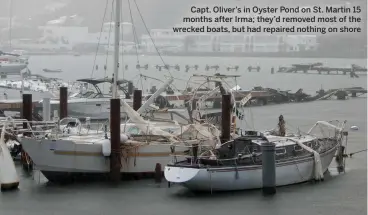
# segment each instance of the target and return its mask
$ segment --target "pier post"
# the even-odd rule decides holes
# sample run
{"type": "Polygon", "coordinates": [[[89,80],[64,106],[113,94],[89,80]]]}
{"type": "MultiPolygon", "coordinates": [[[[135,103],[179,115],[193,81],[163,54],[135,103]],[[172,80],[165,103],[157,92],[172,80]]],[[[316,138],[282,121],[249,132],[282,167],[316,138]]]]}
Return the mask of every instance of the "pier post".
{"type": "Polygon", "coordinates": [[[133,101],[133,108],[136,112],[142,105],[142,91],[140,90],[134,90],[133,101]]]}
{"type": "Polygon", "coordinates": [[[156,163],[155,168],[155,181],[158,185],[159,184],[162,182],[162,167],[160,163],[156,163]]]}
{"type": "Polygon", "coordinates": [[[272,67],[271,70],[271,74],[274,74],[274,67],[272,67]]]}
{"type": "Polygon", "coordinates": [[[264,195],[272,195],[276,193],[276,175],[275,154],[275,145],[272,143],[266,142],[268,143],[264,143],[261,145],[262,157],[262,190],[264,195]]]}
{"type": "Polygon", "coordinates": [[[51,116],[50,107],[50,98],[44,98],[43,101],[43,114],[42,116],[44,121],[50,121],[51,119],[50,114],[51,116]]]}
{"type": "Polygon", "coordinates": [[[222,117],[221,136],[221,141],[224,142],[230,140],[231,126],[231,109],[232,111],[231,102],[231,95],[229,94],[225,94],[223,95],[222,96],[222,117]]]}
{"type": "Polygon", "coordinates": [[[121,157],[120,140],[120,99],[111,99],[110,102],[110,141],[111,145],[110,166],[110,178],[113,183],[118,183],[120,180],[121,157]]]}
{"type": "Polygon", "coordinates": [[[352,97],[357,97],[357,93],[356,92],[352,92],[352,97]]]}
{"type": "MultiPolygon", "coordinates": [[[[32,94],[23,94],[22,97],[23,102],[21,118],[24,119],[28,121],[30,127],[32,127],[32,122],[31,124],[32,118],[32,94]]],[[[21,150],[21,163],[24,170],[28,171],[33,169],[33,163],[26,152],[22,149],[21,150]]],[[[28,127],[27,122],[24,122],[23,125],[23,129],[27,129],[28,127]]],[[[24,136],[30,135],[33,133],[29,132],[24,132],[24,136]]]]}
{"type": "MultiPolygon", "coordinates": [[[[22,97],[23,102],[22,111],[22,119],[24,119],[28,121],[31,127],[33,125],[30,123],[32,120],[32,94],[23,94],[22,97]]],[[[27,122],[24,122],[23,125],[23,129],[27,129],[27,122]]]]}
{"type": "Polygon", "coordinates": [[[129,81],[128,84],[128,93],[130,96],[133,95],[134,87],[133,82],[129,81]]]}
{"type": "Polygon", "coordinates": [[[60,92],[59,107],[60,105],[59,118],[60,120],[67,117],[68,116],[68,112],[67,107],[68,106],[67,101],[68,98],[67,87],[60,87],[60,92]]]}
{"type": "Polygon", "coordinates": [[[335,93],[337,94],[335,94],[338,100],[346,100],[347,93],[345,92],[347,91],[341,90],[340,90],[335,93]]]}

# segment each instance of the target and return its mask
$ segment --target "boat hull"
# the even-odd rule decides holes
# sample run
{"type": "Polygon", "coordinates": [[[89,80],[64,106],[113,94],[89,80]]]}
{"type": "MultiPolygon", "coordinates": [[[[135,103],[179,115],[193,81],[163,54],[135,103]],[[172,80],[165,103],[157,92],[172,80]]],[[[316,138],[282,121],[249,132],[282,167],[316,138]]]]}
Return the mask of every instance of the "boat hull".
{"type": "MultiPolygon", "coordinates": [[[[105,119],[110,117],[110,99],[98,100],[93,100],[89,99],[89,100],[85,99],[83,102],[83,99],[79,99],[82,101],[76,102],[72,102],[68,101],[68,110],[69,116],[78,117],[86,117],[97,118],[101,118],[105,119]]],[[[55,110],[59,110],[59,106],[58,102],[56,103],[51,105],[51,109],[52,113],[55,110]]],[[[123,117],[125,113],[123,109],[121,109],[121,117],[123,117]]]]}
{"type": "Polygon", "coordinates": [[[3,74],[7,75],[14,74],[20,74],[22,70],[26,68],[28,66],[25,64],[3,64],[1,65],[0,66],[0,73],[3,74]]]}
{"type": "MultiPolygon", "coordinates": [[[[110,157],[103,155],[102,145],[98,144],[74,143],[77,141],[59,140],[55,141],[49,140],[41,140],[26,138],[21,142],[23,148],[31,158],[34,164],[36,169],[40,170],[50,181],[57,182],[61,182],[71,178],[96,178],[104,178],[110,171],[110,157]]],[[[151,145],[131,146],[125,146],[130,149],[123,150],[121,162],[122,165],[121,170],[121,174],[143,174],[155,172],[156,163],[163,167],[171,161],[170,153],[171,155],[170,145],[166,144],[149,144],[151,145]]],[[[186,147],[176,147],[176,154],[184,154],[187,149],[186,147]]],[[[101,139],[101,135],[98,137],[88,137],[95,141],[101,139]]],[[[84,139],[84,142],[89,141],[84,139]]]]}
{"type": "MultiPolygon", "coordinates": [[[[262,165],[253,166],[239,167],[237,169],[232,167],[218,168],[196,168],[184,167],[169,165],[165,167],[164,173],[165,177],[169,182],[178,183],[187,188],[194,191],[229,191],[240,190],[257,189],[262,188],[262,165]]],[[[314,178],[314,161],[313,157],[308,157],[303,159],[281,163],[276,164],[276,186],[282,186],[300,183],[308,181],[314,178]]],[[[322,171],[326,172],[336,152],[337,146],[322,154],[321,153],[322,171]]]]}
{"type": "MultiPolygon", "coordinates": [[[[22,97],[21,89],[19,89],[9,88],[4,86],[0,86],[0,101],[12,100],[16,99],[21,101],[22,97]],[[4,95],[6,92],[6,96],[4,95]]],[[[37,101],[46,98],[51,98],[54,96],[49,92],[33,91],[25,89],[24,92],[24,94],[32,94],[32,99],[33,101],[37,101]]]]}

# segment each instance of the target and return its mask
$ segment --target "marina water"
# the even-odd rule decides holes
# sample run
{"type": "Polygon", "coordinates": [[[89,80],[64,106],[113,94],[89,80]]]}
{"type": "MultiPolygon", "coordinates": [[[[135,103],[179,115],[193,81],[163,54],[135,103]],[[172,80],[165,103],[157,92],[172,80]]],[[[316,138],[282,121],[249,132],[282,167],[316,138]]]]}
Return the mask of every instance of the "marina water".
{"type": "MultiPolygon", "coordinates": [[[[25,174],[18,166],[18,172],[21,177],[19,190],[14,192],[0,193],[0,215],[18,215],[23,214],[32,215],[47,214],[64,215],[69,214],[88,215],[115,214],[143,214],[156,215],[173,214],[177,215],[198,214],[206,214],[217,215],[229,213],[234,214],[255,214],[259,215],[278,214],[302,215],[319,214],[351,214],[358,215],[367,213],[367,155],[365,151],[354,155],[346,160],[347,164],[346,173],[338,175],[335,160],[331,165],[324,182],[303,184],[277,188],[277,195],[271,198],[263,197],[260,190],[240,192],[221,193],[216,195],[204,194],[194,194],[178,186],[168,188],[166,183],[156,185],[153,180],[122,182],[119,187],[112,188],[106,183],[78,184],[63,186],[46,183],[46,179],[36,171],[33,176],[25,174]]],[[[323,62],[326,66],[337,67],[342,67],[352,64],[366,66],[366,60],[333,59],[233,58],[183,58],[165,57],[166,63],[171,65],[178,64],[183,68],[187,64],[191,65],[198,64],[201,68],[197,71],[172,71],[174,76],[186,80],[193,73],[203,73],[205,64],[213,65],[218,63],[221,68],[233,65],[240,65],[239,72],[220,69],[220,73],[243,75],[237,83],[244,89],[249,89],[258,86],[288,89],[295,91],[302,87],[307,93],[313,94],[322,87],[326,89],[358,86],[366,88],[366,77],[354,78],[347,76],[288,74],[270,74],[270,67],[287,66],[293,63],[323,62]],[[249,65],[261,67],[261,73],[245,71],[249,65]]],[[[349,130],[348,142],[348,153],[366,149],[367,145],[367,98],[350,98],[344,101],[337,100],[264,106],[243,109],[247,121],[239,123],[240,127],[259,130],[272,129],[276,127],[279,114],[283,114],[288,128],[299,128],[304,131],[308,129],[318,120],[348,120],[347,129],[354,125],[360,128],[356,131],[349,130]]],[[[53,56],[49,57],[41,56],[31,56],[29,66],[32,72],[42,74],[42,68],[53,68],[62,69],[65,73],[57,74],[51,74],[61,78],[73,80],[80,78],[90,78],[93,65],[94,56],[53,56]]],[[[153,66],[157,64],[161,64],[158,57],[145,57],[140,57],[140,64],[150,64],[150,70],[141,71],[146,75],[162,79],[168,73],[164,71],[158,72],[153,66]]],[[[129,65],[129,70],[124,72],[124,78],[129,79],[137,75],[135,67],[137,57],[127,56],[124,63],[129,65]]],[[[92,77],[101,77],[105,76],[103,68],[105,56],[98,56],[97,61],[100,67],[92,77]]],[[[177,85],[179,89],[184,87],[186,83],[178,81],[177,85]]],[[[105,74],[111,76],[112,69],[105,74]]],[[[107,67],[111,67],[112,58],[107,67]]],[[[216,73],[212,71],[206,74],[216,73]]]]}

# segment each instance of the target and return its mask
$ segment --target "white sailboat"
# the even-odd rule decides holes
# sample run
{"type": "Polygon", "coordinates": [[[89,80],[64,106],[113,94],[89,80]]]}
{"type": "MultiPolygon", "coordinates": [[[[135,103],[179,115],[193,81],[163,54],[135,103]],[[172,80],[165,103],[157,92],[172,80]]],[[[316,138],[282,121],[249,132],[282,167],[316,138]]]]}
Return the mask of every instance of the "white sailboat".
{"type": "Polygon", "coordinates": [[[11,154],[5,142],[5,134],[7,127],[6,128],[8,122],[7,118],[4,125],[1,130],[0,145],[0,184],[1,190],[18,188],[19,183],[19,177],[16,170],[11,154]]]}
{"type": "MultiPolygon", "coordinates": [[[[152,123],[143,119],[140,114],[146,110],[152,103],[173,80],[171,77],[163,86],[150,97],[138,111],[134,111],[123,98],[121,102],[122,109],[126,112],[129,117],[129,123],[126,127],[122,124],[121,145],[122,154],[121,161],[121,173],[151,173],[155,171],[155,164],[166,165],[171,159],[169,155],[173,153],[184,154],[188,152],[188,148],[193,144],[206,145],[213,147],[218,144],[219,138],[219,132],[212,124],[187,124],[181,125],[174,121],[165,123],[161,122],[152,123]],[[177,146],[174,153],[171,146],[177,146]]],[[[91,179],[94,176],[103,176],[110,171],[110,166],[109,162],[111,151],[109,133],[105,133],[70,135],[65,137],[47,138],[34,138],[24,137],[21,142],[23,148],[32,160],[36,168],[42,172],[49,180],[54,182],[87,176],[91,179]]],[[[113,98],[119,98],[117,93],[119,40],[118,41],[119,29],[121,0],[116,0],[116,14],[115,43],[115,51],[114,59],[115,61],[113,89],[113,98]]]]}

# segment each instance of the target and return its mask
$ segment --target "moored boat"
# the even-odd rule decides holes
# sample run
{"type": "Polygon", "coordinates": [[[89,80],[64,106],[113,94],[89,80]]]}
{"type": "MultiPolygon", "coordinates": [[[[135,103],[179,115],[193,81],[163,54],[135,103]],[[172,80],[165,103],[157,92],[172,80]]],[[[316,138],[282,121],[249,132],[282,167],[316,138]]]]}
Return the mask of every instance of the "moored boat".
{"type": "Polygon", "coordinates": [[[345,122],[336,125],[323,121],[318,121],[312,129],[305,135],[294,135],[278,136],[268,132],[264,133],[251,131],[245,132],[238,138],[225,143],[218,148],[204,153],[197,157],[188,157],[184,160],[177,162],[173,162],[165,167],[164,173],[167,180],[171,183],[177,183],[193,191],[225,191],[242,190],[262,188],[262,152],[261,148],[263,144],[274,144],[276,149],[275,153],[276,159],[276,186],[281,186],[299,183],[314,179],[323,179],[323,174],[328,168],[335,155],[337,150],[344,150],[343,139],[345,122]],[[311,133],[315,127],[319,127],[330,128],[333,133],[332,137],[318,137],[311,133]]]}
{"type": "Polygon", "coordinates": [[[64,72],[60,69],[48,69],[47,68],[43,69],[44,72],[51,73],[59,73],[64,72]]]}

